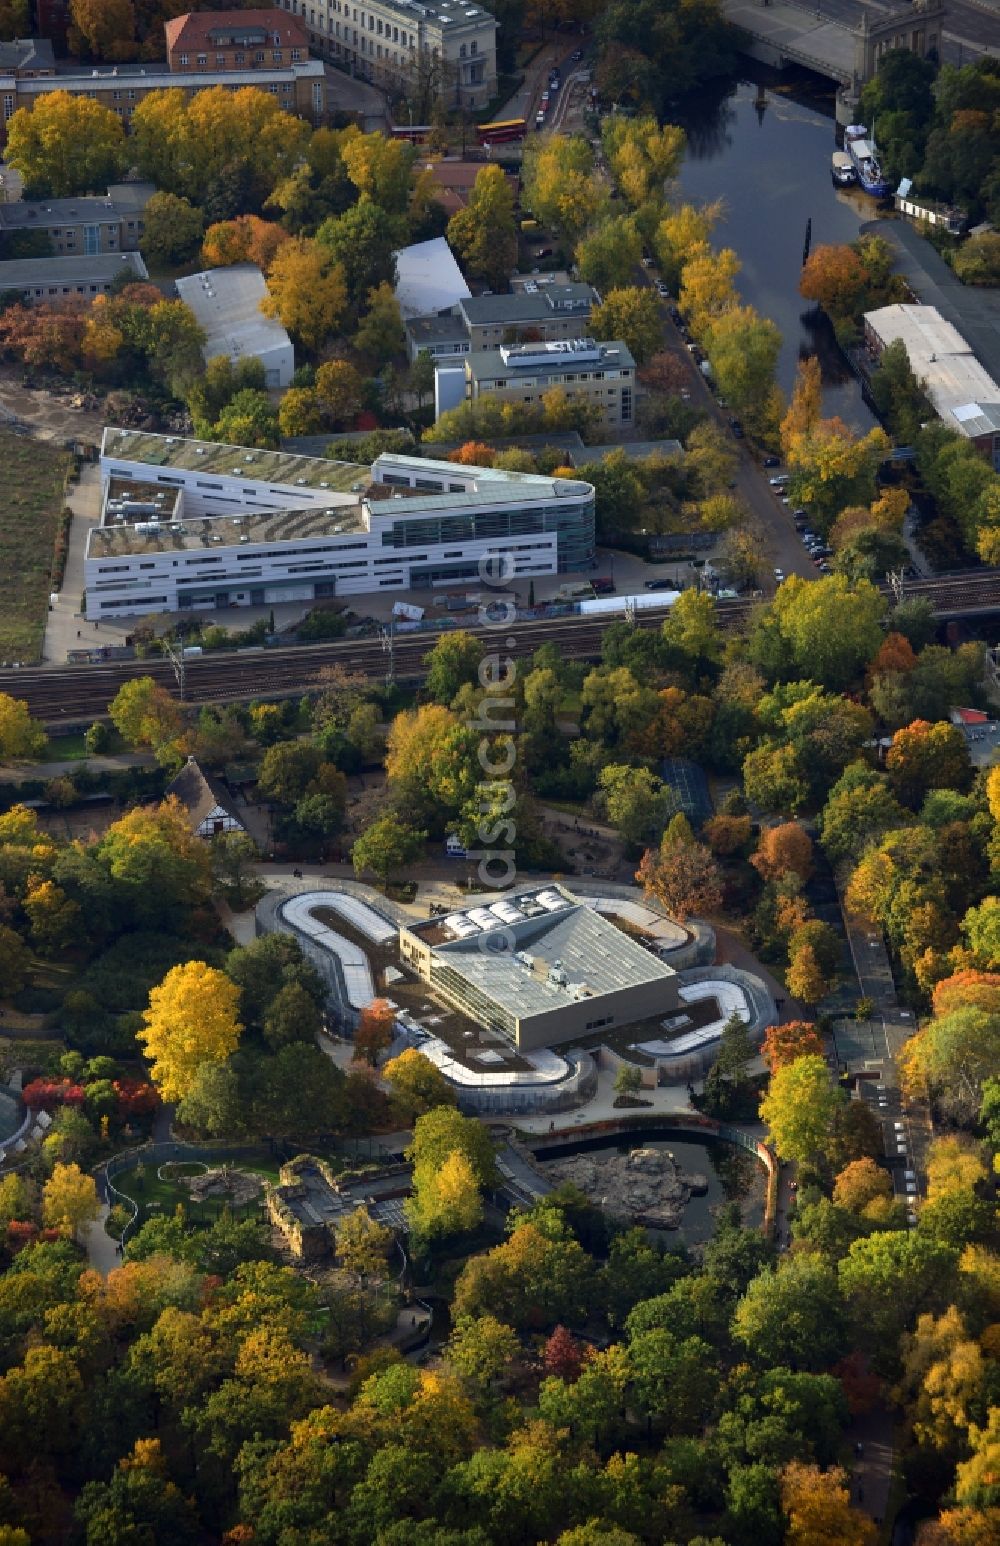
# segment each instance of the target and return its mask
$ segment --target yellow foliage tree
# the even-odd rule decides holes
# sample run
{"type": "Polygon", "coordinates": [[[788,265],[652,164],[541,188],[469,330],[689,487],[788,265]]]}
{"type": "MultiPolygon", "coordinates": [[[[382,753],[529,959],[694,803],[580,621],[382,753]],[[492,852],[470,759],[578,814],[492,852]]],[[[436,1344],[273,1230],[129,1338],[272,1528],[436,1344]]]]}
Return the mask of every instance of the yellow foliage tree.
{"type": "Polygon", "coordinates": [[[45,749],[47,739],[43,727],[31,719],[26,702],[14,698],[5,692],[0,692],[0,762],[40,758],[45,749]]]}
{"type": "Polygon", "coordinates": [[[929,1146],[926,1168],[928,1200],[932,1201],[938,1198],[968,1191],[987,1179],[988,1172],[976,1145],[969,1140],[957,1135],[948,1135],[934,1139],[929,1146]]]}
{"type": "Polygon", "coordinates": [[[103,191],[120,171],[124,157],[124,128],[116,114],[93,98],[57,90],[40,96],[32,109],[21,108],[8,120],[5,158],[24,178],[26,195],[65,197],[82,193],[103,191]]]}
{"type": "Polygon", "coordinates": [[[109,705],[108,712],[119,734],[134,747],[148,746],[155,748],[176,738],[184,726],[184,713],[181,706],[166,689],[149,676],[141,676],[125,682],[109,705]]]}
{"type": "Polygon", "coordinates": [[[789,1523],[785,1537],[788,1546],[866,1546],[874,1546],[878,1533],[873,1522],[865,1516],[852,1510],[845,1472],[839,1466],[823,1473],[817,1466],[792,1461],[781,1471],[781,1502],[789,1523]]]}
{"type": "Polygon", "coordinates": [[[414,1176],[415,1191],[407,1206],[408,1217],[416,1232],[426,1238],[464,1232],[475,1228],[483,1219],[483,1204],[477,1180],[469,1160],[460,1150],[453,1150],[433,1172],[421,1174],[419,1166],[414,1176]]]}
{"type": "Polygon", "coordinates": [[[789,405],[780,427],[780,437],[783,453],[787,458],[791,446],[812,431],[821,417],[822,403],[822,381],[818,358],[812,355],[799,362],[795,385],[789,405]]]}
{"type": "Polygon", "coordinates": [[[237,1048],[242,1029],[238,1016],[239,989],[224,973],[196,960],[173,968],[150,994],[149,1008],[143,1013],[144,1029],[136,1034],[151,1062],[152,1077],[166,1101],[179,1101],[189,1092],[202,1065],[224,1063],[237,1048]]]}
{"type": "Polygon", "coordinates": [[[717,252],[706,250],[697,252],[683,267],[678,304],[696,337],[703,337],[713,322],[725,312],[738,306],[739,300],[734,281],[741,268],[740,260],[732,249],[724,248],[717,252]]]}
{"type": "Polygon", "coordinates": [[[568,245],[574,245],[584,230],[594,222],[607,197],[603,182],[595,175],[593,152],[587,140],[581,136],[553,135],[533,144],[526,152],[523,170],[524,203],[542,223],[559,231],[568,245]]]}
{"type": "Polygon", "coordinates": [[[284,243],[274,256],[268,280],[268,293],[260,305],[265,315],[274,317],[309,350],[316,350],[337,327],[347,305],[347,286],[342,268],[324,255],[323,249],[307,239],[297,238],[284,243]]]}
{"type": "Polygon", "coordinates": [[[97,1217],[100,1206],[94,1179],[74,1163],[62,1164],[57,1163],[43,1189],[42,1200],[43,1221],[47,1227],[54,1228],[74,1237],[87,1224],[97,1217]]]}
{"type": "Polygon", "coordinates": [[[904,1336],[902,1343],[903,1374],[895,1396],[912,1411],[914,1433],[919,1443],[947,1453],[963,1441],[971,1423],[970,1410],[981,1391],[985,1373],[985,1364],[979,1345],[968,1334],[963,1318],[955,1306],[951,1306],[939,1318],[926,1314],[919,1316],[914,1333],[904,1336]]]}

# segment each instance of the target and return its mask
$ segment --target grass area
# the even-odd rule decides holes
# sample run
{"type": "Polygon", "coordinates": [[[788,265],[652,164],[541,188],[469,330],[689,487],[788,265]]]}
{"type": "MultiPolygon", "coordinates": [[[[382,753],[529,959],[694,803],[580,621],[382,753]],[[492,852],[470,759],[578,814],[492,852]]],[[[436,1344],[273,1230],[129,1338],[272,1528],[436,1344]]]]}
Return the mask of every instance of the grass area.
{"type": "MultiPolygon", "coordinates": [[[[50,737],[45,754],[45,761],[55,761],[85,760],[91,755],[87,750],[84,733],[50,737]]],[[[117,733],[111,730],[111,740],[102,755],[112,755],[124,752],[129,749],[117,733]]]]}
{"type": "MultiPolygon", "coordinates": [[[[207,1226],[215,1222],[228,1205],[220,1198],[211,1198],[201,1203],[193,1202],[188,1188],[180,1177],[184,1174],[203,1174],[203,1165],[184,1162],[164,1162],[160,1165],[143,1160],[144,1173],[140,1182],[136,1176],[136,1166],[115,1176],[114,1183],[117,1189],[134,1200],[140,1207],[140,1224],[152,1216],[170,1217],[181,1204],[189,1221],[195,1226],[207,1226]],[[162,1180],[157,1172],[168,1165],[172,1167],[162,1180]]],[[[259,1175],[277,1184],[279,1165],[263,1160],[232,1165],[232,1169],[259,1175]]],[[[229,1206],[235,1218],[256,1217],[263,1203],[263,1191],[257,1200],[242,1206],[229,1206]]],[[[216,1168],[225,1163],[220,1160],[207,1161],[208,1168],[216,1168]]]]}
{"type": "Polygon", "coordinates": [[[37,661],[40,657],[49,597],[54,542],[65,497],[65,482],[72,461],[67,453],[50,445],[0,430],[0,464],[4,472],[4,497],[0,507],[0,547],[4,560],[0,576],[0,661],[37,661]]]}

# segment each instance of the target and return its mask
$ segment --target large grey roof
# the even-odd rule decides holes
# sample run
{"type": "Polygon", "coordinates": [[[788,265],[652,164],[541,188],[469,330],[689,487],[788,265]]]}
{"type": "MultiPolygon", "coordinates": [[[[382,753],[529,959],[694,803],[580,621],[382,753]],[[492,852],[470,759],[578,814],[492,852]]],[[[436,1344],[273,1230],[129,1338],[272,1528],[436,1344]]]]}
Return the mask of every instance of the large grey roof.
{"type": "Polygon", "coordinates": [[[471,296],[459,302],[459,306],[470,324],[478,325],[529,322],[537,320],[550,320],[556,315],[580,315],[596,303],[596,295],[589,285],[581,284],[567,284],[547,287],[535,293],[521,291],[511,294],[471,296]]]}
{"type": "Polygon", "coordinates": [[[134,252],[72,256],[64,256],[28,259],[16,259],[0,262],[0,290],[23,290],[35,286],[62,286],[88,285],[92,283],[107,284],[126,272],[131,280],[142,280],[148,277],[145,265],[139,254],[134,252]]]}
{"type": "Polygon", "coordinates": [[[88,195],[69,198],[51,198],[32,201],[17,200],[0,205],[0,230],[45,229],[54,226],[70,226],[113,221],[140,211],[155,190],[153,183],[115,184],[106,195],[88,195]]]}
{"type": "Polygon", "coordinates": [[[595,1001],[601,995],[657,981],[668,982],[675,978],[674,971],[594,910],[573,900],[574,904],[556,913],[511,926],[519,951],[553,968],[558,961],[567,979],[565,987],[548,980],[547,975],[539,976],[509,951],[493,952],[483,948],[481,935],[436,946],[441,959],[519,1020],[561,1007],[578,1000],[573,988],[584,984],[595,1001]]]}
{"type": "Polygon", "coordinates": [[[5,72],[28,68],[54,70],[55,66],[53,47],[50,40],[41,38],[27,38],[0,42],[0,70],[5,72]]]}
{"type": "Polygon", "coordinates": [[[942,317],[956,328],[991,377],[1000,383],[1000,289],[983,286],[965,286],[915,226],[903,221],[869,223],[862,228],[862,234],[882,236],[895,249],[897,270],[903,274],[921,303],[936,307],[942,317]]]}

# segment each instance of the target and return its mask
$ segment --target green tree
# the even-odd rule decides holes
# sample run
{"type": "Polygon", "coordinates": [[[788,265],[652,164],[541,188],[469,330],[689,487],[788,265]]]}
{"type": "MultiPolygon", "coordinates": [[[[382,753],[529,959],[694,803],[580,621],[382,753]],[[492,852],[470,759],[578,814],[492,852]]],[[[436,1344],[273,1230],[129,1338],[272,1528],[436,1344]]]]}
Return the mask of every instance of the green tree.
{"type": "Polygon", "coordinates": [[[663,315],[658,295],[649,287],[627,286],[606,291],[602,303],[592,310],[590,326],[593,336],[599,339],[623,341],[631,352],[637,364],[642,364],[663,345],[664,331],[663,315]]]}
{"type": "Polygon", "coordinates": [[[245,389],[240,391],[226,404],[215,424],[213,434],[218,441],[232,445],[277,449],[279,442],[278,418],[267,392],[245,389]]]}
{"type": "Polygon", "coordinates": [[[380,366],[404,352],[406,341],[400,310],[392,285],[384,281],[379,285],[369,290],[365,302],[366,309],[358,324],[354,337],[354,347],[363,355],[380,366]]]}
{"type": "Polygon", "coordinates": [[[629,766],[625,764],[612,764],[603,768],[598,776],[599,800],[609,820],[619,831],[624,841],[633,848],[658,841],[667,823],[678,808],[676,792],[646,768],[629,766]]]}
{"type": "Polygon", "coordinates": [[[957,1251],[951,1247],[915,1231],[879,1231],[853,1243],[838,1268],[843,1299],[849,1307],[858,1345],[871,1351],[877,1368],[892,1367],[900,1335],[914,1325],[918,1313],[942,1313],[952,1298],[957,1251]]]}
{"type": "Polygon", "coordinates": [[[789,1255],[777,1270],[767,1270],[754,1279],[736,1308],[733,1323],[734,1335],[764,1368],[778,1365],[815,1370],[826,1368],[840,1356],[845,1335],[844,1308],[835,1270],[816,1254],[789,1255]]]}
{"type": "Polygon", "coordinates": [[[117,732],[134,747],[149,746],[155,748],[175,738],[183,727],[183,710],[173,697],[151,677],[145,676],[131,679],[123,684],[107,708],[117,732]]]}
{"type": "Polygon", "coordinates": [[[323,1026],[323,1017],[314,997],[300,982],[290,981],[280,988],[273,998],[264,1017],[263,1028],[264,1038],[275,1051],[294,1042],[314,1043],[323,1026]]]}
{"type": "Polygon", "coordinates": [[[501,290],[515,264],[517,247],[513,188],[503,168],[494,164],[480,168],[466,205],[452,216],[447,227],[447,240],[461,260],[465,271],[484,280],[496,290],[501,290]]]}
{"type": "Polygon", "coordinates": [[[486,650],[483,642],[475,635],[463,630],[442,634],[423,662],[426,668],[425,691],[432,701],[449,706],[464,684],[480,686],[480,665],[486,650]]]}
{"type": "Polygon", "coordinates": [[[363,195],[348,211],[323,221],[316,233],[316,242],[342,271],[346,282],[348,297],[355,306],[373,288],[385,283],[393,285],[396,277],[394,254],[399,245],[399,223],[386,211],[363,195]]]}
{"type": "Polygon", "coordinates": [[[201,211],[186,199],[167,192],[157,191],[149,200],[143,212],[142,249],[149,261],[160,268],[185,262],[191,258],[199,246],[204,234],[204,221],[201,211]]]}
{"type": "Polygon", "coordinates": [[[391,876],[419,857],[427,837],[426,833],[415,829],[390,812],[370,824],[364,833],[355,840],[352,850],[352,862],[357,875],[370,871],[379,877],[384,887],[388,885],[391,876]]]}

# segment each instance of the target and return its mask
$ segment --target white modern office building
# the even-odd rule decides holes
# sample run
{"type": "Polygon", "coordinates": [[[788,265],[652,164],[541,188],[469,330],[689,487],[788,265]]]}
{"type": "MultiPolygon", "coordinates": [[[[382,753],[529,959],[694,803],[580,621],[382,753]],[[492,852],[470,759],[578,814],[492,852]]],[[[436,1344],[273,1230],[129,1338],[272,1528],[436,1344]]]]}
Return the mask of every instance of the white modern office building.
{"type": "Polygon", "coordinates": [[[385,454],[370,467],[108,427],[101,442],[102,520],[89,534],[85,558],[86,613],[93,618],[185,610],[267,605],[281,602],[420,590],[480,580],[483,560],[508,554],[511,579],[589,568],[594,555],[594,489],[589,483],[385,454]]]}
{"type": "Polygon", "coordinates": [[[262,271],[255,264],[239,263],[194,274],[176,280],[178,296],[190,308],[206,335],[202,353],[207,361],[219,355],[229,358],[234,365],[247,358],[257,358],[263,365],[266,389],[283,389],[290,386],[295,369],[293,345],[284,327],[275,319],[264,315],[260,307],[268,293],[262,271]]]}

